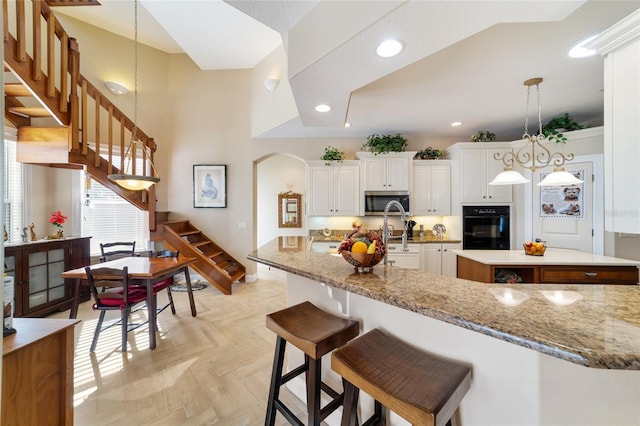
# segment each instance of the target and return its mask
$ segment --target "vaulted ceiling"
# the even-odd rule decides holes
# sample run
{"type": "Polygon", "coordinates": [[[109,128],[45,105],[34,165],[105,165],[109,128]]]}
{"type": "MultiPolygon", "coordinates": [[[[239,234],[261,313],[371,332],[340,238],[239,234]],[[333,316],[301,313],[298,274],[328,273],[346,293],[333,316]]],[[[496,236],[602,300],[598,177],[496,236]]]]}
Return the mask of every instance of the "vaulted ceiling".
{"type": "MultiPolygon", "coordinates": [[[[266,132],[264,136],[365,136],[372,133],[395,132],[432,138],[468,140],[471,134],[484,129],[497,133],[499,141],[516,139],[522,136],[525,112],[526,90],[523,81],[532,77],[542,77],[541,98],[543,122],[568,111],[580,124],[602,125],[603,97],[603,61],[601,57],[571,58],[566,54],[573,44],[605,29],[640,7],[640,1],[580,1],[576,0],[534,1],[507,0],[487,1],[301,1],[139,0],[139,41],[169,53],[186,53],[202,70],[252,68],[283,42],[287,53],[289,82],[300,117],[266,132]],[[405,49],[395,58],[380,58],[375,55],[377,44],[387,37],[399,38],[405,49]],[[331,104],[332,111],[321,115],[312,108],[319,103],[331,104]],[[463,126],[450,127],[452,121],[463,121],[463,126]]],[[[102,0],[100,6],[82,6],[55,8],[60,12],[132,39],[133,28],[133,0],[102,0]]]]}

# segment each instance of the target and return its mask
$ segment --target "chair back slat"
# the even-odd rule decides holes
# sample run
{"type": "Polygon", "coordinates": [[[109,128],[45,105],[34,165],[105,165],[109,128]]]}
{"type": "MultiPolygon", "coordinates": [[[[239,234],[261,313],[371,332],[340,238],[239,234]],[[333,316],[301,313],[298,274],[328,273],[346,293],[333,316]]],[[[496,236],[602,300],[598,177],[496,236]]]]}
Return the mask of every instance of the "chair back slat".
{"type": "Polygon", "coordinates": [[[100,258],[100,262],[105,262],[109,260],[113,260],[118,258],[132,256],[136,256],[135,249],[135,241],[131,242],[120,242],[104,243],[100,243],[101,254],[100,258]]]}
{"type": "Polygon", "coordinates": [[[127,296],[129,291],[129,283],[128,266],[121,269],[111,268],[96,268],[86,267],[85,270],[89,284],[91,293],[96,304],[100,305],[101,300],[109,298],[114,299],[121,299],[124,305],[128,304],[127,296]],[[117,287],[121,291],[102,291],[107,288],[112,289],[117,287]]]}

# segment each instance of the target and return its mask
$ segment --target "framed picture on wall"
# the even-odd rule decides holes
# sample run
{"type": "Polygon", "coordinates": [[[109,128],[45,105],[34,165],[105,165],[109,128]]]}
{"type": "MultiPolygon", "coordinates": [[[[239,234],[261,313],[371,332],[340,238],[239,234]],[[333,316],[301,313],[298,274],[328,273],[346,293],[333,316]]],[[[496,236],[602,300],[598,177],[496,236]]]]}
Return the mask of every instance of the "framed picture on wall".
{"type": "Polygon", "coordinates": [[[193,165],[193,196],[195,208],[226,208],[226,165],[201,165],[193,165]]]}

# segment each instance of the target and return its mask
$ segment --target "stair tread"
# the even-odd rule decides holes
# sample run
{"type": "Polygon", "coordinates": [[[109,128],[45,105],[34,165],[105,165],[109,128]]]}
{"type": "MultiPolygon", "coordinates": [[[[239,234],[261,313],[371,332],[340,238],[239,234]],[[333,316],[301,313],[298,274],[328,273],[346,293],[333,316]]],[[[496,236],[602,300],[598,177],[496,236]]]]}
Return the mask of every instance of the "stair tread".
{"type": "Polygon", "coordinates": [[[195,247],[200,247],[205,245],[212,244],[212,241],[208,240],[202,240],[200,241],[190,242],[191,245],[195,247]]]}
{"type": "Polygon", "coordinates": [[[45,108],[41,107],[11,107],[7,109],[11,113],[22,116],[27,117],[50,117],[51,113],[45,108]]]}
{"type": "Polygon", "coordinates": [[[4,88],[5,95],[18,97],[34,96],[27,87],[20,83],[5,83],[4,88]]]}
{"type": "Polygon", "coordinates": [[[177,233],[181,236],[185,236],[201,234],[201,231],[199,230],[193,230],[189,231],[181,231],[177,233]]]}

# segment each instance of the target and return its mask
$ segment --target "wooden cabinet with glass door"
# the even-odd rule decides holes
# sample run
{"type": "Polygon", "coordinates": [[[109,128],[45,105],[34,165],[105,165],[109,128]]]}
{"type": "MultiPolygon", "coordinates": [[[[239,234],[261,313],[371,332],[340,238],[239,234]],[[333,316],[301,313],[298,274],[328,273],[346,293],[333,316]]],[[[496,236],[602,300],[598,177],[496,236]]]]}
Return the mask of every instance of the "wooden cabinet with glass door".
{"type": "MultiPolygon", "coordinates": [[[[71,308],[73,281],[61,278],[60,274],[66,270],[85,266],[90,264],[90,252],[89,243],[90,237],[78,238],[74,237],[57,240],[44,240],[21,244],[9,244],[5,246],[5,273],[14,277],[15,293],[15,317],[41,317],[56,311],[71,308]]],[[[88,293],[81,295],[82,300],[88,300],[88,293]]]]}

